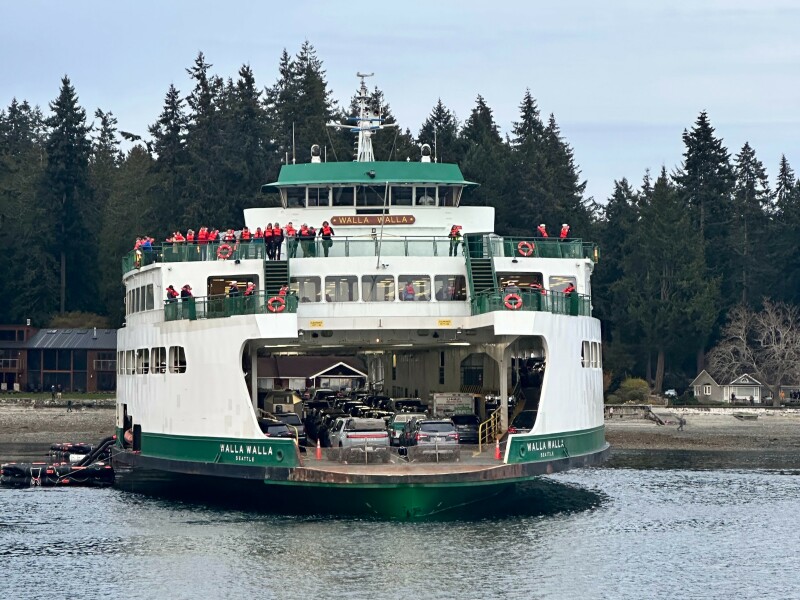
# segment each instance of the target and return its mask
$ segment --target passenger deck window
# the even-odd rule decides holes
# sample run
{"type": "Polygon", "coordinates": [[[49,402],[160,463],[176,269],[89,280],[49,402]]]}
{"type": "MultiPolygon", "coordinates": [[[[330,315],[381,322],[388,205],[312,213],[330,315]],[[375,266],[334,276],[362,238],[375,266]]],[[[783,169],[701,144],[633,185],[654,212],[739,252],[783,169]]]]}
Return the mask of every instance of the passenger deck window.
{"type": "Polygon", "coordinates": [[[436,186],[420,186],[415,188],[416,205],[423,206],[436,206],[436,186]]]}
{"type": "Polygon", "coordinates": [[[148,284],[146,287],[146,297],[145,310],[153,310],[155,307],[154,292],[154,288],[153,284],[148,284]]]}
{"type": "Polygon", "coordinates": [[[398,277],[399,283],[399,289],[400,299],[404,301],[430,301],[431,295],[430,276],[426,275],[402,275],[398,277]]]}
{"type": "Polygon", "coordinates": [[[135,358],[134,351],[128,350],[126,353],[126,368],[125,370],[126,374],[131,375],[135,373],[135,358]]]}
{"type": "Polygon", "coordinates": [[[305,207],[306,193],[306,187],[292,187],[285,189],[286,197],[286,205],[288,208],[301,207],[305,207]]]}
{"type": "Polygon", "coordinates": [[[186,360],[184,348],[177,346],[173,346],[169,348],[169,354],[170,358],[169,363],[169,369],[170,373],[186,373],[186,360]]]}
{"type": "Polygon", "coordinates": [[[150,374],[164,374],[167,370],[167,355],[165,347],[156,347],[152,349],[151,355],[152,361],[152,367],[150,370],[150,374]]]}
{"type": "Polygon", "coordinates": [[[289,285],[290,291],[296,294],[300,302],[321,302],[321,278],[317,276],[311,276],[309,277],[291,277],[289,285]]]}
{"type": "Polygon", "coordinates": [[[353,302],[358,300],[358,280],[357,276],[328,276],[325,280],[325,302],[353,302]]]}
{"type": "Polygon", "coordinates": [[[370,276],[365,276],[362,276],[362,300],[365,302],[391,302],[395,300],[395,286],[394,277],[386,275],[370,276]]]}
{"type": "Polygon", "coordinates": [[[590,357],[591,353],[590,346],[590,341],[583,341],[582,345],[581,356],[581,363],[583,368],[588,368],[590,363],[590,357]]]}
{"type": "Polygon", "coordinates": [[[356,201],[356,206],[384,206],[384,197],[385,187],[378,188],[374,186],[359,186],[356,201]]]}
{"type": "Polygon", "coordinates": [[[149,370],[150,352],[148,348],[146,348],[137,350],[136,355],[136,374],[147,374],[149,370]]]}
{"type": "Polygon", "coordinates": [[[466,288],[466,278],[462,275],[437,275],[434,279],[434,292],[437,301],[464,301],[467,299],[466,288]]]}

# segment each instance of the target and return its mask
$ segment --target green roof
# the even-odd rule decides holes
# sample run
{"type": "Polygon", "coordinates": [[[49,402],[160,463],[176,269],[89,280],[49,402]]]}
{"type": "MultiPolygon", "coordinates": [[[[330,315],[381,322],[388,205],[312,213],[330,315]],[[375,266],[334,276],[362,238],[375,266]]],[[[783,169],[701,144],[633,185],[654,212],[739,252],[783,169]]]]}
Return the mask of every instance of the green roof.
{"type": "Polygon", "coordinates": [[[457,164],[411,162],[379,162],[343,162],[307,163],[282,166],[277,182],[262,185],[262,191],[266,192],[285,187],[315,185],[368,184],[381,184],[416,183],[473,186],[478,184],[465,180],[457,164]]]}

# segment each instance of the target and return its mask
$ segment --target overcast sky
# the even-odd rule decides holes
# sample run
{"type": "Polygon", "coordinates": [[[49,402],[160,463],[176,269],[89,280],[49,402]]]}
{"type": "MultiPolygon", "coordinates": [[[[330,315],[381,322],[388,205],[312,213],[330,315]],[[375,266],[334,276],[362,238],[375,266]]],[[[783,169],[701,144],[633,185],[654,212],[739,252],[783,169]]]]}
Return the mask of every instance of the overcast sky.
{"type": "Polygon", "coordinates": [[[614,180],[626,177],[637,185],[646,169],[675,168],[681,161],[683,129],[691,127],[701,110],[707,110],[712,123],[733,155],[749,140],[773,179],[782,153],[800,171],[800,2],[787,0],[592,0],[549,2],[444,0],[251,2],[187,1],[65,2],[30,0],[4,3],[0,32],[0,104],[7,106],[15,96],[45,108],[57,95],[62,75],[68,74],[89,116],[98,108],[115,113],[120,129],[143,134],[158,115],[170,82],[186,94],[191,89],[185,70],[202,49],[216,74],[233,78],[241,64],[250,63],[262,88],[275,82],[282,48],[295,55],[306,38],[313,44],[325,66],[333,96],[346,105],[355,90],[357,70],[377,73],[371,83],[382,89],[399,123],[416,133],[439,97],[463,122],[479,93],[486,99],[504,133],[509,131],[526,88],[530,88],[543,114],[554,113],[588,183],[587,194],[604,201],[611,194],[614,180]]]}

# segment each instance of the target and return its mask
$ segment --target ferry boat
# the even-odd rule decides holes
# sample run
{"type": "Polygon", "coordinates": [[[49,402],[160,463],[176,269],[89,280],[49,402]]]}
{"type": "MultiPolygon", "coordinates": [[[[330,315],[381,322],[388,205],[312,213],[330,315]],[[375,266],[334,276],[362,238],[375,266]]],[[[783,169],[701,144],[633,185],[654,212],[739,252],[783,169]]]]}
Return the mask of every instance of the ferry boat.
{"type": "Polygon", "coordinates": [[[213,493],[248,499],[273,512],[376,515],[383,518],[414,519],[440,515],[477,514],[515,492],[516,484],[569,468],[599,464],[610,450],[604,434],[600,322],[591,315],[590,277],[599,255],[596,246],[583,240],[501,236],[494,233],[494,208],[461,205],[462,192],[477,184],[465,180],[458,165],[439,163],[428,145],[422,145],[419,159],[395,162],[375,160],[371,137],[388,125],[371,109],[364,75],[360,74],[359,114],[342,125],[358,136],[356,161],[326,162],[315,144],[306,163],[284,164],[277,180],[262,189],[279,195],[280,206],[245,209],[244,222],[251,232],[270,223],[316,226],[328,221],[334,232],[330,242],[316,237],[283,240],[279,255],[270,260],[261,243],[184,243],[137,250],[123,258],[127,322],[118,335],[117,449],[113,459],[117,487],[155,494],[179,492],[193,497],[213,493]],[[479,396],[476,403],[484,443],[460,454],[460,461],[415,463],[397,451],[387,464],[346,464],[312,449],[303,453],[294,440],[265,436],[260,427],[259,358],[302,355],[355,356],[364,361],[368,388],[396,397],[431,398],[435,393],[495,391],[499,401],[497,409],[479,396]],[[509,430],[509,419],[521,410],[531,411],[530,431],[509,430]],[[189,284],[195,297],[165,302],[167,287],[189,284]],[[258,292],[245,297],[231,293],[231,283],[254,283],[258,292]],[[510,414],[508,396],[521,399],[510,414]]]}

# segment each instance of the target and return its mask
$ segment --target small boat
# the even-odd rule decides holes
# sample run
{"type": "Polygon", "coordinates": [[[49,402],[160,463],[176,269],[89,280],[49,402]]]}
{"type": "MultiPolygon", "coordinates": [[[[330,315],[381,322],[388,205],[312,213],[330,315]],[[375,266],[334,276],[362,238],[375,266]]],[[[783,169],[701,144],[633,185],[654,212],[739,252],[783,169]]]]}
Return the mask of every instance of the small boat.
{"type": "Polygon", "coordinates": [[[758,420],[758,414],[753,413],[748,413],[736,412],[732,414],[736,418],[740,420],[758,420]]]}

